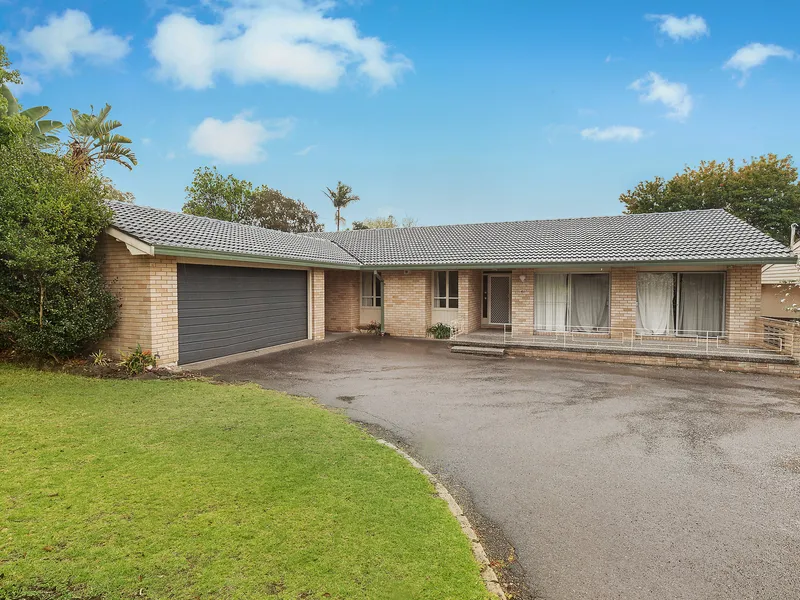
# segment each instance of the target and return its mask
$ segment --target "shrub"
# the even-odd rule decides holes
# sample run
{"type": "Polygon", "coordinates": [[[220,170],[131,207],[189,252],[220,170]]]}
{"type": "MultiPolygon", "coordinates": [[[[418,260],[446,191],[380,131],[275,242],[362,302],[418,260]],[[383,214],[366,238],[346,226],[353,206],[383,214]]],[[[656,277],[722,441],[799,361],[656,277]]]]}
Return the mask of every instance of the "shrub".
{"type": "Polygon", "coordinates": [[[119,366],[123,367],[132,375],[137,375],[142,373],[155,367],[157,363],[158,355],[154,355],[150,350],[143,350],[140,344],[139,344],[129,353],[123,353],[119,366]]]}
{"type": "Polygon", "coordinates": [[[0,144],[0,288],[0,334],[11,347],[22,354],[63,358],[77,354],[98,341],[116,319],[117,302],[103,282],[95,253],[97,238],[110,221],[110,211],[103,202],[102,182],[92,174],[81,176],[75,174],[64,157],[42,152],[23,140],[12,140],[6,144],[0,144]]]}
{"type": "Polygon", "coordinates": [[[433,325],[427,329],[427,333],[436,339],[450,339],[452,332],[452,326],[440,322],[433,325]]]}
{"type": "Polygon", "coordinates": [[[367,325],[366,330],[369,333],[376,335],[381,335],[381,323],[377,322],[373,320],[367,325]]]}

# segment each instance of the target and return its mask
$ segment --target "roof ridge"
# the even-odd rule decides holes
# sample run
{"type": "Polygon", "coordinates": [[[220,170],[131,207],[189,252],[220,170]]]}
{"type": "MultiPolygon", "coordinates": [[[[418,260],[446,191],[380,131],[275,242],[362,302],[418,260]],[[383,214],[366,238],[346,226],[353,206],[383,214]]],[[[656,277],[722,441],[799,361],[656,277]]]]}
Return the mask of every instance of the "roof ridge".
{"type": "Polygon", "coordinates": [[[497,221],[489,221],[451,224],[423,225],[418,225],[407,227],[385,227],[356,230],[309,232],[298,234],[310,236],[321,234],[328,235],[346,234],[362,231],[378,231],[415,230],[448,227],[458,227],[488,225],[499,225],[529,223],[538,223],[564,221],[584,221],[589,220],[643,217],[661,215],[673,215],[687,213],[720,212],[730,213],[725,208],[709,208],[707,209],[690,209],[679,211],[667,211],[648,213],[623,213],[616,215],[604,215],[577,217],[564,217],[541,219],[532,219],[497,221]]]}
{"type": "Polygon", "coordinates": [[[343,250],[355,259],[355,257],[333,241],[323,237],[317,237],[308,235],[312,233],[328,233],[326,232],[305,232],[301,233],[287,232],[258,225],[225,220],[182,212],[170,210],[162,208],[135,204],[117,200],[106,200],[106,204],[113,204],[125,207],[139,208],[177,216],[186,217],[230,225],[268,231],[284,235],[296,236],[305,238],[312,237],[335,245],[343,250]]]}

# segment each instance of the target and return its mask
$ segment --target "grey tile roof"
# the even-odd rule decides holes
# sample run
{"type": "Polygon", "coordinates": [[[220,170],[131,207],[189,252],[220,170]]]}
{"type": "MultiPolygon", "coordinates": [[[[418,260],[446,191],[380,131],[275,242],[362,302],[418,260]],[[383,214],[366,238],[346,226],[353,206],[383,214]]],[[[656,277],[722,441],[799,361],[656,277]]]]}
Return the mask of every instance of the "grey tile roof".
{"type": "Polygon", "coordinates": [[[112,226],[150,245],[155,246],[257,256],[294,261],[356,266],[360,264],[356,259],[331,241],[314,237],[275,231],[260,227],[239,224],[109,200],[108,204],[113,211],[112,226]]]}
{"type": "Polygon", "coordinates": [[[635,263],[683,261],[759,261],[770,262],[791,257],[789,249],[753,227],[721,209],[583,218],[349,231],[306,235],[334,241],[367,266],[482,265],[524,264],[635,263]]]}

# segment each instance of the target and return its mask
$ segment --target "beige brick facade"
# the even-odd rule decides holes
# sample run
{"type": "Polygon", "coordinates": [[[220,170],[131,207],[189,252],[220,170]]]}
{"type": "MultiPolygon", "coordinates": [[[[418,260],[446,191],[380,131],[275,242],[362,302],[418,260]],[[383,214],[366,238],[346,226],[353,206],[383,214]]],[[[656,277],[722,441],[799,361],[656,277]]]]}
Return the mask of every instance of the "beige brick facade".
{"type": "Polygon", "coordinates": [[[335,332],[355,332],[359,326],[360,312],[360,278],[362,274],[358,271],[336,270],[327,270],[325,274],[325,326],[328,331],[335,332]]]}
{"type": "MultiPolygon", "coordinates": [[[[286,268],[276,265],[237,261],[131,255],[124,244],[104,234],[98,246],[104,257],[103,272],[110,290],[116,295],[120,303],[119,317],[117,323],[100,345],[103,350],[115,356],[134,347],[137,343],[159,355],[159,364],[175,364],[178,360],[178,326],[177,263],[184,263],[255,268],[286,268]]],[[[310,274],[310,331],[313,339],[323,339],[325,332],[325,274],[323,269],[311,269],[310,274]]]]}
{"type": "Polygon", "coordinates": [[[381,273],[384,280],[384,328],[387,333],[398,336],[425,337],[427,328],[431,325],[432,295],[432,288],[430,271],[385,271],[381,273]]]}
{"type": "MultiPolygon", "coordinates": [[[[610,274],[611,279],[610,284],[611,290],[610,294],[609,319],[610,327],[615,328],[635,329],[636,325],[637,295],[636,287],[637,283],[637,271],[633,269],[611,269],[610,274]]],[[[625,337],[625,331],[612,331],[613,336],[625,337]]]]}
{"type": "Polygon", "coordinates": [[[511,320],[513,328],[513,337],[531,337],[534,333],[534,292],[535,274],[532,269],[514,269],[511,278],[512,302],[512,311],[511,320]]]}
{"type": "Polygon", "coordinates": [[[467,333],[478,330],[481,326],[482,304],[482,271],[478,270],[461,270],[458,274],[458,293],[459,299],[458,320],[461,333],[467,333]]]}
{"type": "Polygon", "coordinates": [[[727,273],[726,320],[726,327],[728,331],[737,332],[753,332],[757,330],[757,321],[761,314],[761,298],[762,294],[761,281],[761,265],[742,265],[729,267],[727,273]]]}

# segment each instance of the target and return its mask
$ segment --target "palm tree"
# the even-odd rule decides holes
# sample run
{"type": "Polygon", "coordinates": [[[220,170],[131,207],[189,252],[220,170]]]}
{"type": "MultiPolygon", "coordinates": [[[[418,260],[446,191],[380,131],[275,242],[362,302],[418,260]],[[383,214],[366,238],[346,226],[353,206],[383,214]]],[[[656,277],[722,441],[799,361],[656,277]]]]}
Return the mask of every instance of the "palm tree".
{"type": "Polygon", "coordinates": [[[353,202],[360,200],[359,196],[352,194],[352,188],[339,181],[335,191],[328,187],[323,191],[327,197],[331,200],[336,210],[335,217],[336,221],[337,231],[340,231],[340,225],[346,221],[341,215],[341,210],[353,202]]]}
{"type": "Polygon", "coordinates": [[[92,113],[87,114],[71,108],[72,120],[67,126],[70,134],[69,150],[71,158],[78,172],[85,172],[98,163],[102,164],[109,159],[131,170],[134,165],[138,164],[135,155],[127,145],[131,143],[131,139],[125,136],[111,133],[115,129],[121,127],[121,122],[114,120],[106,120],[111,108],[107,103],[104,107],[96,116],[92,105],[92,113]]]}
{"type": "Polygon", "coordinates": [[[6,103],[5,108],[0,103],[0,118],[18,115],[22,116],[30,120],[33,124],[33,129],[31,133],[34,140],[39,147],[44,147],[52,145],[59,142],[59,138],[54,134],[63,127],[63,123],[53,120],[45,120],[44,117],[49,114],[51,109],[46,106],[41,106],[33,107],[23,110],[11,91],[4,83],[0,87],[0,96],[5,99],[6,103]]]}

